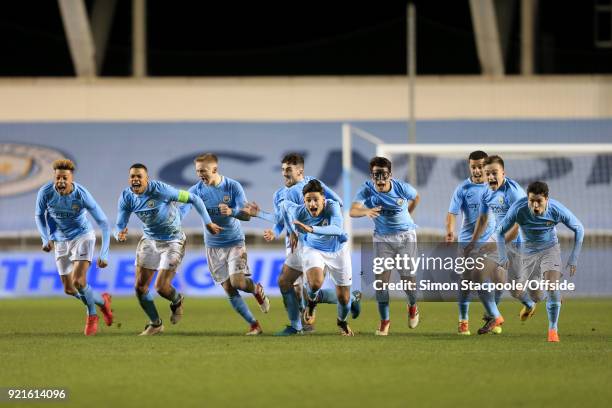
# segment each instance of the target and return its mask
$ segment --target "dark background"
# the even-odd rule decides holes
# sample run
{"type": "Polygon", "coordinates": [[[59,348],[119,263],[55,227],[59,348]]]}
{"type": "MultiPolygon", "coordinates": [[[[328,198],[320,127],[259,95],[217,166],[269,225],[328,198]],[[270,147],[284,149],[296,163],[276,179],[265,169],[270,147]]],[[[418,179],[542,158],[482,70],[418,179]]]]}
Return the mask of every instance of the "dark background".
{"type": "MultiPolygon", "coordinates": [[[[174,1],[148,0],[148,74],[154,76],[392,75],[406,74],[406,1],[390,1],[361,4],[353,2],[297,2],[273,4],[255,4],[227,3],[223,5],[200,1],[174,1]]],[[[56,0],[4,2],[0,20],[0,76],[73,76],[74,72],[56,0]]],[[[551,74],[612,73],[612,50],[594,47],[595,2],[599,0],[564,1],[540,0],[536,33],[536,73],[551,74]]],[[[468,0],[415,1],[418,16],[417,23],[418,74],[480,74],[468,0]]],[[[131,76],[131,0],[118,0],[101,76],[131,76]]],[[[505,60],[507,74],[518,74],[520,67],[520,2],[515,0],[510,43],[505,60]]],[[[91,12],[93,0],[86,4],[91,12]]]]}

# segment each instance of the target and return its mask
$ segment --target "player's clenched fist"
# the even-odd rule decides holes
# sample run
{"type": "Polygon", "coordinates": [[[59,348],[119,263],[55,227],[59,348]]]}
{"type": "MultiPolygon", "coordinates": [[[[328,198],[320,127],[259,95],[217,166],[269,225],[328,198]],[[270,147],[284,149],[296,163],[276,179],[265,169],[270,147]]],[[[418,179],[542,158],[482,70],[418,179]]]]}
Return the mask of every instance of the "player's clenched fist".
{"type": "Polygon", "coordinates": [[[264,230],[263,236],[265,240],[265,241],[269,242],[274,240],[275,239],[275,235],[272,229],[268,229],[264,230]]]}
{"type": "Polygon", "coordinates": [[[379,216],[381,211],[382,206],[378,206],[370,209],[367,209],[365,215],[370,218],[375,218],[379,216]]]}
{"type": "Polygon", "coordinates": [[[454,232],[452,231],[448,231],[445,237],[445,241],[446,243],[450,243],[454,242],[454,232]]]}
{"type": "Polygon", "coordinates": [[[211,222],[212,223],[206,224],[207,231],[208,230],[211,234],[215,235],[222,231],[223,229],[223,228],[216,224],[211,222]]]}
{"type": "Polygon", "coordinates": [[[117,241],[121,242],[125,242],[127,238],[128,230],[127,226],[126,228],[125,228],[117,233],[117,241]]]}
{"type": "Polygon", "coordinates": [[[220,209],[220,214],[226,216],[230,216],[232,215],[232,211],[230,207],[229,207],[225,204],[222,203],[218,205],[219,211],[220,209]]]}

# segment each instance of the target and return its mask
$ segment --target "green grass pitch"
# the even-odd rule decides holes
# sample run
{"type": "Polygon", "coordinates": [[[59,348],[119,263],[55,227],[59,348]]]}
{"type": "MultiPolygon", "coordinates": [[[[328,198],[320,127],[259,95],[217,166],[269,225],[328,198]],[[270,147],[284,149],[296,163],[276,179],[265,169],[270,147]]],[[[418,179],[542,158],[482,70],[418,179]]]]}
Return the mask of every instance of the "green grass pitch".
{"type": "MultiPolygon", "coordinates": [[[[519,302],[511,300],[502,301],[501,309],[506,318],[503,335],[475,335],[483,307],[472,303],[472,337],[456,336],[456,305],[452,303],[421,303],[421,325],[413,331],[407,328],[404,304],[398,301],[391,305],[391,336],[383,338],[373,336],[378,321],[376,305],[364,301],[362,317],[350,323],[357,335],[353,338],[340,337],[335,328],[336,306],[320,305],[316,333],[290,338],[275,338],[270,335],[284,326],[285,316],[281,298],[272,298],[272,310],[267,316],[256,311],[266,334],[252,339],[243,335],[247,328],[225,299],[186,299],[184,320],[176,326],[170,325],[168,302],[155,298],[166,324],[166,333],[152,337],[136,337],[146,321],[134,298],[115,299],[113,307],[122,328],[103,326],[95,338],[83,336],[83,306],[73,298],[5,300],[0,301],[0,387],[68,387],[69,401],[52,406],[111,407],[133,406],[172,407],[311,407],[544,406],[607,406],[612,398],[612,300],[565,300],[561,311],[560,326],[561,344],[546,343],[547,322],[545,306],[541,304],[534,318],[523,324],[518,319],[519,302]]],[[[28,405],[3,402],[7,407],[28,405]]],[[[253,311],[257,306],[249,299],[253,311]]]]}

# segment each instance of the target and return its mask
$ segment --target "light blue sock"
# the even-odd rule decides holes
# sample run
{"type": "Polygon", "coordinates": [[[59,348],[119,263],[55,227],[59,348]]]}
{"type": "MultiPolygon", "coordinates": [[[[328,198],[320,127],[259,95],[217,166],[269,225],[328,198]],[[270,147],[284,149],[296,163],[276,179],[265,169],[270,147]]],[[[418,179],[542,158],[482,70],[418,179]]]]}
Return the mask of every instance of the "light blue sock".
{"type": "MultiPolygon", "coordinates": [[[[99,306],[103,306],[104,305],[104,301],[101,296],[97,291],[92,290],[94,303],[99,306]]],[[[82,296],[78,292],[72,295],[74,297],[79,300],[86,306],[87,306],[87,300],[82,296]]]]}
{"type": "Polygon", "coordinates": [[[378,302],[378,309],[381,321],[382,320],[388,320],[390,319],[389,302],[378,302]]]}
{"type": "Polygon", "coordinates": [[[319,292],[317,301],[320,303],[330,304],[334,304],[338,303],[337,295],[335,289],[320,289],[319,292]]]}
{"type": "Polygon", "coordinates": [[[282,294],[284,304],[292,327],[297,330],[302,330],[302,325],[300,316],[298,300],[295,292],[292,287],[289,291],[285,292],[281,291],[281,296],[282,294]]]}
{"type": "Polygon", "coordinates": [[[501,290],[495,290],[495,301],[496,305],[499,305],[499,303],[502,297],[503,293],[503,291],[501,290]]]}
{"type": "Polygon", "coordinates": [[[247,305],[243,298],[239,294],[229,297],[229,300],[234,310],[243,317],[245,321],[246,321],[250,324],[255,324],[256,320],[247,305]]]}
{"type": "Polygon", "coordinates": [[[468,316],[470,302],[469,301],[469,292],[467,291],[459,291],[458,308],[459,306],[459,320],[469,320],[469,314],[468,316]]]}
{"type": "Polygon", "coordinates": [[[81,296],[81,298],[85,300],[84,303],[86,304],[87,310],[88,315],[93,316],[91,315],[96,315],[96,304],[94,301],[94,295],[93,291],[88,284],[84,287],[77,290],[81,296]]]}
{"type": "Polygon", "coordinates": [[[407,302],[409,306],[414,306],[417,302],[417,292],[414,290],[410,291],[409,291],[406,293],[408,302],[407,302]]]}
{"type": "Polygon", "coordinates": [[[346,304],[342,304],[342,303],[338,301],[337,305],[338,319],[342,321],[346,321],[349,313],[350,311],[351,301],[349,298],[349,302],[346,304]]]}
{"type": "Polygon", "coordinates": [[[488,316],[495,318],[499,317],[501,315],[498,309],[494,299],[494,294],[486,290],[479,290],[478,295],[485,309],[488,316]]]}
{"type": "Polygon", "coordinates": [[[530,309],[534,307],[535,303],[530,297],[527,292],[524,292],[519,299],[523,305],[530,309]]]}
{"type": "Polygon", "coordinates": [[[148,290],[145,294],[137,295],[140,305],[152,323],[158,323],[160,320],[157,310],[154,303],[152,294],[148,290]]]}
{"type": "Polygon", "coordinates": [[[561,298],[560,293],[557,289],[556,291],[549,291],[546,307],[548,315],[549,321],[549,329],[557,329],[557,328],[561,305],[561,298]]]}
{"type": "Polygon", "coordinates": [[[378,309],[381,320],[390,320],[389,301],[389,294],[388,290],[377,290],[375,293],[375,297],[378,303],[378,309]]]}

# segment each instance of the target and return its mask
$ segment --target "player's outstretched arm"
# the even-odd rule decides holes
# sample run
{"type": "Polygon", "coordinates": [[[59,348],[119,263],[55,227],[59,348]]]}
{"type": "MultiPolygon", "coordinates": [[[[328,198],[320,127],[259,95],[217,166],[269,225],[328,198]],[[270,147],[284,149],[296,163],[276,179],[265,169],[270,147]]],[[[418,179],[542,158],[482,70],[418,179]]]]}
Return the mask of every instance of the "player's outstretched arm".
{"type": "Polygon", "coordinates": [[[420,201],[420,195],[418,194],[417,193],[413,200],[410,201],[408,206],[408,210],[410,214],[412,214],[418,205],[420,201]]]}
{"type": "Polygon", "coordinates": [[[560,212],[560,221],[567,227],[574,232],[574,243],[573,248],[567,263],[570,271],[570,276],[572,276],[576,273],[577,262],[581,249],[584,237],[584,229],[583,225],[575,215],[568,209],[562,205],[558,205],[560,212]]]}
{"type": "Polygon", "coordinates": [[[241,184],[237,182],[234,182],[232,188],[234,192],[235,200],[235,208],[232,208],[232,216],[237,219],[243,221],[248,221],[252,218],[248,211],[243,211],[248,202],[246,196],[246,194],[241,184]]]}
{"type": "Polygon", "coordinates": [[[367,216],[371,218],[375,218],[380,215],[381,207],[379,206],[372,208],[368,208],[365,204],[371,194],[367,184],[363,184],[358,191],[355,196],[352,203],[349,211],[349,215],[354,218],[357,218],[367,216]]]}
{"type": "Polygon", "coordinates": [[[463,189],[460,184],[454,191],[450,202],[445,224],[446,228],[445,242],[453,242],[455,238],[456,218],[460,214],[463,202],[463,189]]]}
{"type": "Polygon", "coordinates": [[[253,202],[247,202],[244,206],[241,211],[246,212],[249,216],[258,218],[262,219],[271,223],[277,223],[277,218],[275,214],[262,210],[257,203],[253,202]]]}
{"type": "Polygon", "coordinates": [[[49,235],[47,226],[46,213],[46,200],[43,193],[41,188],[38,193],[36,202],[35,215],[35,220],[37,228],[41,237],[44,252],[49,252],[53,246],[49,239],[49,235]]]}
{"type": "Polygon", "coordinates": [[[515,240],[517,237],[519,233],[519,226],[518,224],[514,224],[508,231],[505,235],[505,243],[509,243],[515,240]]]}
{"type": "Polygon", "coordinates": [[[98,266],[102,268],[106,267],[108,263],[110,240],[110,228],[108,219],[91,194],[85,189],[85,208],[87,209],[98,225],[102,233],[102,244],[98,261],[98,266]]]}
{"type": "Polygon", "coordinates": [[[420,196],[417,191],[413,186],[405,182],[401,182],[397,185],[399,185],[398,194],[402,197],[408,201],[408,210],[411,215],[418,205],[420,201],[420,196]]]}
{"type": "Polygon", "coordinates": [[[331,215],[329,225],[325,226],[311,226],[312,232],[316,234],[325,235],[343,235],[344,231],[342,227],[343,220],[341,210],[339,205],[337,202],[331,201],[331,215]]]}
{"type": "Polygon", "coordinates": [[[495,231],[495,235],[499,257],[499,264],[505,267],[508,261],[506,250],[506,235],[510,230],[514,228],[518,228],[518,224],[516,224],[517,214],[518,210],[518,206],[516,202],[510,208],[507,213],[505,217],[497,227],[495,231]]]}
{"type": "Polygon", "coordinates": [[[242,209],[235,208],[235,209],[230,207],[225,204],[219,204],[220,214],[226,216],[235,218],[241,221],[249,221],[252,217],[249,212],[242,209]]]}
{"type": "Polygon", "coordinates": [[[289,233],[297,233],[294,222],[297,218],[297,210],[299,206],[291,201],[286,200],[281,203],[280,207],[281,211],[281,215],[283,222],[287,229],[289,233]]]}
{"type": "Polygon", "coordinates": [[[206,228],[211,234],[216,235],[224,229],[217,224],[212,222],[204,203],[198,195],[194,194],[189,194],[188,192],[181,190],[180,193],[183,197],[179,197],[181,201],[179,202],[183,202],[192,204],[200,216],[206,228]]]}
{"type": "Polygon", "coordinates": [[[196,210],[200,216],[202,220],[205,225],[211,224],[212,222],[205,205],[201,198],[195,194],[191,194],[187,191],[183,190],[177,190],[177,197],[173,200],[185,204],[191,204],[196,210]]]}
{"type": "Polygon", "coordinates": [[[380,215],[381,207],[379,206],[372,208],[367,208],[363,203],[359,202],[353,202],[350,209],[349,214],[352,218],[357,218],[366,216],[370,218],[375,218],[380,215]]]}
{"type": "Polygon", "coordinates": [[[445,242],[449,243],[454,242],[455,236],[456,216],[457,215],[449,212],[446,217],[446,224],[445,222],[446,229],[445,242]]]}
{"type": "Polygon", "coordinates": [[[472,236],[471,240],[469,245],[473,248],[475,243],[477,242],[480,236],[482,236],[483,232],[484,232],[488,222],[488,214],[486,213],[483,214],[481,213],[478,218],[472,236]]]}
{"type": "Polygon", "coordinates": [[[131,210],[128,207],[122,195],[119,199],[118,204],[118,210],[117,217],[115,225],[115,231],[114,235],[115,239],[119,242],[124,242],[127,238],[127,233],[128,231],[127,226],[131,214],[131,210]]]}
{"type": "Polygon", "coordinates": [[[484,232],[488,223],[488,216],[489,208],[486,203],[484,194],[479,207],[479,214],[470,243],[465,247],[465,253],[469,253],[474,247],[484,232]]]}
{"type": "Polygon", "coordinates": [[[182,204],[184,205],[179,206],[179,210],[181,218],[181,220],[185,218],[187,216],[191,209],[191,204],[182,204]]]}
{"type": "Polygon", "coordinates": [[[248,213],[252,217],[256,217],[264,220],[274,224],[274,228],[264,230],[264,239],[269,242],[273,240],[281,234],[284,228],[284,224],[281,213],[280,204],[275,204],[275,214],[262,210],[257,203],[254,202],[246,203],[246,204],[243,210],[248,213]]]}

